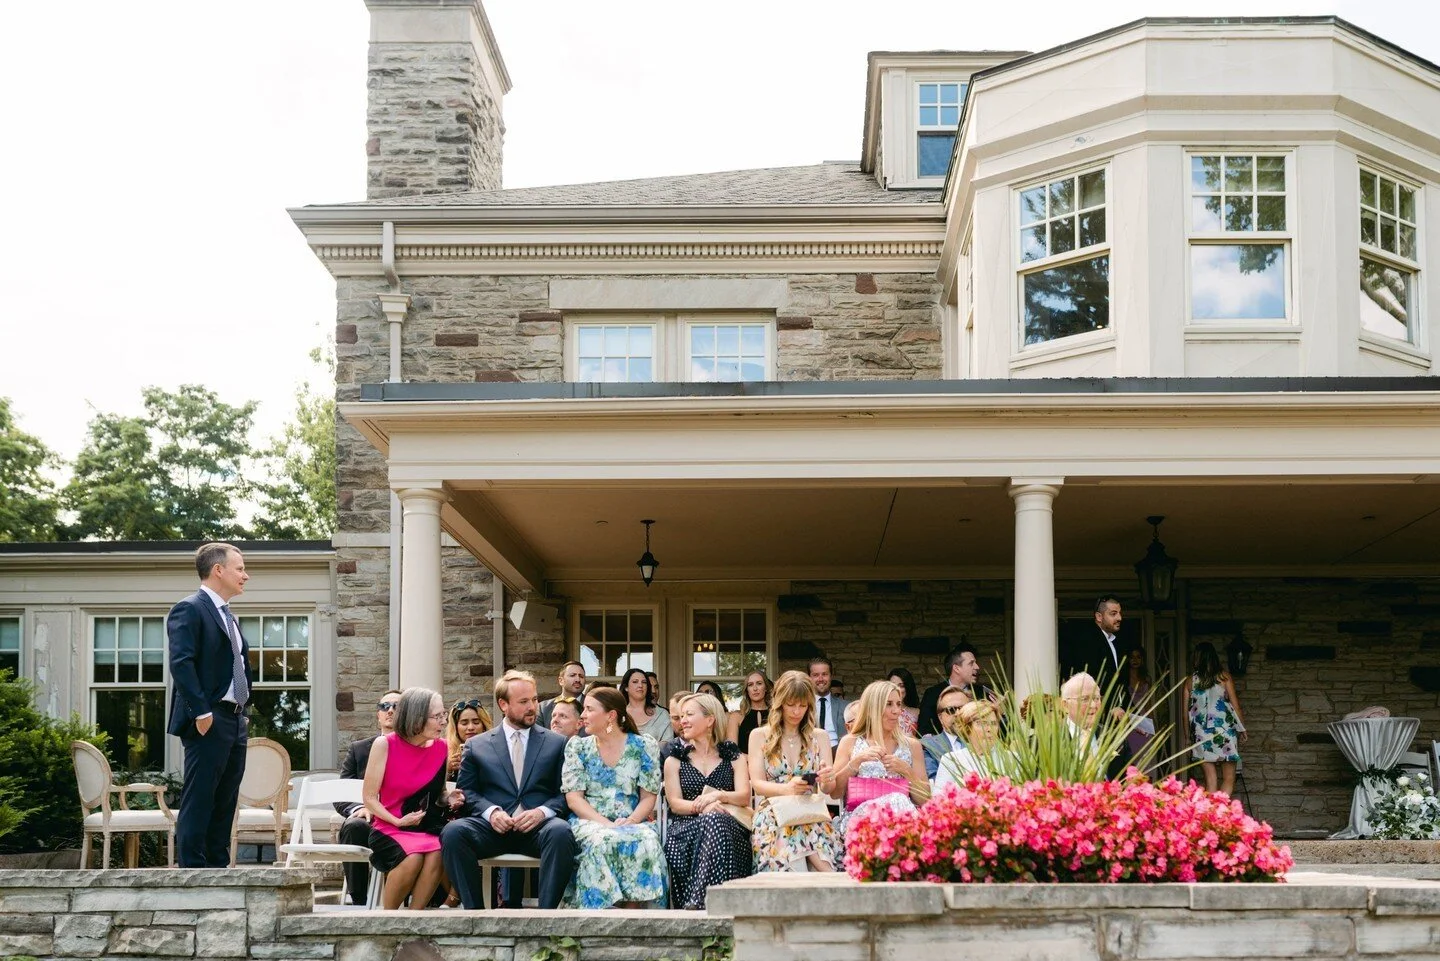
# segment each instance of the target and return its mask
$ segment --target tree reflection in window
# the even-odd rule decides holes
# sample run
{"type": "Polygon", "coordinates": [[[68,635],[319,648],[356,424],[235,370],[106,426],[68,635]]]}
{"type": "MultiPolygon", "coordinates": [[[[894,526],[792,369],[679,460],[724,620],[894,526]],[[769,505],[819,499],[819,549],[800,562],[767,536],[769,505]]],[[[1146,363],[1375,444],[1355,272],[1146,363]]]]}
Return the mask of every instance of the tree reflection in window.
{"type": "Polygon", "coordinates": [[[1023,343],[1028,346],[1109,327],[1109,252],[1103,248],[1107,241],[1106,170],[1085,171],[1019,191],[1019,246],[1022,265],[1023,343]],[[1081,258],[1088,249],[1094,255],[1081,258]]]}

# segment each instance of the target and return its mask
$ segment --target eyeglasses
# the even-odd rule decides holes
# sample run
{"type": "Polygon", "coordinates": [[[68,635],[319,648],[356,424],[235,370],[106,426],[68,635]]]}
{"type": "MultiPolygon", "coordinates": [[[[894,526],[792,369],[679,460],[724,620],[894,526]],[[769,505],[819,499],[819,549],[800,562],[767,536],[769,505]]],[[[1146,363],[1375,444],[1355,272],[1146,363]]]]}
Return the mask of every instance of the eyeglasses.
{"type": "Polygon", "coordinates": [[[945,715],[952,715],[957,714],[962,710],[965,705],[958,706],[952,706],[942,707],[938,709],[938,713],[945,715]]]}
{"type": "Polygon", "coordinates": [[[481,701],[477,698],[473,698],[468,700],[459,700],[452,706],[451,710],[457,712],[467,709],[479,709],[481,706],[481,701]]]}
{"type": "Polygon", "coordinates": [[[1103,699],[1100,695],[1096,694],[1090,695],[1082,695],[1070,698],[1066,698],[1067,701],[1074,701],[1082,703],[1101,703],[1103,699]]]}
{"type": "Polygon", "coordinates": [[[442,711],[438,713],[428,715],[430,720],[439,721],[444,721],[447,717],[447,713],[442,711]]]}
{"type": "Polygon", "coordinates": [[[398,706],[398,702],[386,701],[382,701],[378,703],[378,710],[383,712],[395,710],[398,706]]]}

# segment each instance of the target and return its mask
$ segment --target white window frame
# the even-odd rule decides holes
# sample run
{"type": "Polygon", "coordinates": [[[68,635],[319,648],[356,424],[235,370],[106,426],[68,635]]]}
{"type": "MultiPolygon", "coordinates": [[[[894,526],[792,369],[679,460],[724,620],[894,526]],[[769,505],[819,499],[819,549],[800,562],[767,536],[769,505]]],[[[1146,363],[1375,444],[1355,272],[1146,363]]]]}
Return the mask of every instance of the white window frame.
{"type": "Polygon", "coordinates": [[[777,323],[773,313],[717,311],[713,312],[613,313],[577,313],[564,319],[564,361],[566,382],[591,383],[579,379],[579,333],[581,328],[597,326],[649,326],[654,330],[655,357],[652,366],[652,382],[691,382],[689,348],[691,328],[698,326],[763,325],[765,329],[765,381],[777,379],[777,323]]]}
{"type": "MultiPolygon", "coordinates": [[[[725,679],[734,675],[696,675],[693,670],[696,639],[694,635],[695,613],[700,610],[716,610],[739,609],[743,611],[764,610],[766,618],[766,639],[765,644],[766,672],[773,682],[776,676],[775,668],[778,662],[777,613],[773,600],[738,599],[708,600],[702,601],[697,600],[687,603],[685,609],[686,624],[684,653],[687,688],[693,691],[699,681],[725,679]]],[[[743,677],[742,684],[742,699],[739,706],[743,707],[743,677]]],[[[735,709],[736,705],[727,705],[731,710],[735,709]]]]}
{"type": "MultiPolygon", "coordinates": [[[[581,661],[581,649],[580,618],[583,613],[630,611],[647,611],[651,614],[653,635],[652,648],[652,670],[663,680],[666,663],[665,634],[662,609],[659,604],[636,603],[619,599],[572,603],[569,618],[569,658],[581,661]]],[[[617,683],[622,675],[592,674],[587,670],[587,681],[604,680],[617,683]]]]}
{"type": "Polygon", "coordinates": [[[89,723],[98,724],[98,693],[106,691],[140,692],[159,690],[162,694],[162,757],[165,771],[178,771],[181,766],[181,753],[175,740],[168,736],[168,719],[173,696],[169,663],[168,636],[166,632],[161,663],[162,677],[160,682],[97,681],[95,672],[96,626],[102,620],[116,621],[127,618],[138,618],[142,620],[141,631],[143,638],[143,619],[159,620],[164,629],[167,608],[128,607],[114,610],[93,610],[85,613],[85,657],[83,673],[86,693],[85,701],[89,723]]]}
{"type": "MultiPolygon", "coordinates": [[[[1368,345],[1383,349],[1424,354],[1428,346],[1425,336],[1425,325],[1421,322],[1423,302],[1423,269],[1425,249],[1424,212],[1424,185],[1365,158],[1359,158],[1356,177],[1357,269],[1361,258],[1373,260],[1393,269],[1412,274],[1408,339],[1399,339],[1359,327],[1359,338],[1368,345]],[[1393,181],[1415,192],[1415,218],[1413,222],[1416,234],[1414,259],[1407,259],[1398,253],[1385,250],[1378,242],[1380,236],[1378,216],[1386,216],[1379,212],[1378,200],[1375,208],[1367,208],[1363,203],[1359,180],[1366,174],[1393,181]],[[1362,240],[1361,212],[1370,209],[1377,211],[1377,244],[1367,244],[1362,240]]],[[[1395,219],[1400,220],[1397,204],[1395,219]]]]}
{"type": "Polygon", "coordinates": [[[1055,170],[1013,185],[1011,189],[1011,243],[1014,278],[1015,305],[1012,329],[1012,353],[1018,357],[1046,356],[1093,349],[1098,345],[1113,341],[1116,319],[1113,313],[1115,260],[1113,254],[1113,167],[1109,159],[1068,169],[1055,170]],[[1027,345],[1025,341],[1025,307],[1024,282],[1027,275],[1101,257],[1110,257],[1107,279],[1107,305],[1111,310],[1107,327],[1027,345]],[[1023,261],[1023,231],[1029,226],[1022,221],[1022,196],[1027,191],[1065,179],[1077,179],[1083,174],[1104,171],[1105,200],[1102,208],[1080,208],[1077,195],[1075,214],[1083,210],[1103,209],[1105,213],[1105,240],[1100,243],[1029,261],[1023,261]]]}
{"type": "MultiPolygon", "coordinates": [[[[911,124],[909,151],[911,156],[910,173],[915,182],[923,184],[938,184],[944,181],[944,173],[937,175],[921,175],[920,170],[920,152],[919,145],[922,135],[929,133],[952,133],[958,136],[960,111],[964,105],[970,78],[959,80],[953,77],[927,77],[922,75],[910,78],[910,108],[908,114],[911,124]],[[922,124],[920,117],[920,88],[926,85],[955,85],[957,89],[957,122],[952,125],[940,123],[934,124],[922,124]]],[[[937,93],[937,115],[941,97],[944,93],[937,93]]]]}
{"type": "Polygon", "coordinates": [[[24,678],[28,676],[26,672],[27,666],[25,635],[25,615],[23,611],[0,610],[0,621],[13,620],[17,623],[17,636],[18,640],[16,678],[24,678]]]}
{"type": "MultiPolygon", "coordinates": [[[[1183,151],[1184,218],[1186,243],[1185,256],[1184,314],[1187,330],[1192,333],[1214,333],[1237,332],[1245,335],[1268,330],[1298,335],[1300,324],[1295,302],[1295,278],[1298,274],[1297,257],[1298,218],[1296,152],[1292,147],[1251,147],[1237,148],[1232,145],[1205,148],[1191,147],[1183,151]],[[1262,245],[1280,244],[1284,248],[1285,266],[1284,286],[1285,318],[1236,318],[1196,319],[1193,315],[1193,274],[1191,250],[1197,246],[1234,246],[1247,244],[1262,245]],[[1197,194],[1192,183],[1192,162],[1194,158],[1219,155],[1222,159],[1222,220],[1224,215],[1224,159],[1228,157],[1282,157],[1285,162],[1285,193],[1286,229],[1282,231],[1229,231],[1224,229],[1205,231],[1194,229],[1193,200],[1197,194]]],[[[1261,197],[1258,186],[1249,196],[1261,197]]]]}
{"type": "MultiPolygon", "coordinates": [[[[282,606],[261,608],[254,610],[242,609],[235,614],[237,621],[257,620],[261,623],[259,635],[245,634],[250,653],[254,655],[257,666],[252,691],[283,690],[305,690],[308,699],[312,728],[309,739],[309,756],[306,767],[314,768],[317,748],[313,730],[314,717],[319,711],[315,696],[316,645],[317,619],[314,611],[286,609],[282,606]],[[304,619],[307,623],[307,678],[304,682],[289,680],[273,681],[260,679],[260,667],[263,657],[263,631],[265,619],[278,617],[286,620],[286,636],[288,641],[288,622],[292,619],[304,619]]],[[[298,650],[288,646],[281,650],[298,650]]]]}

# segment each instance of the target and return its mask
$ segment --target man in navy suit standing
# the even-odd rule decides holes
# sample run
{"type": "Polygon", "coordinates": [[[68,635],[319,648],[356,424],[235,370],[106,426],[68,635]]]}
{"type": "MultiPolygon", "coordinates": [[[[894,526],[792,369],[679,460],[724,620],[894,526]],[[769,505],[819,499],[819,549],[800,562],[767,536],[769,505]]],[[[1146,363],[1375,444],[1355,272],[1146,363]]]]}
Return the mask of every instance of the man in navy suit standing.
{"type": "Polygon", "coordinates": [[[176,827],[177,859],[181,867],[228,867],[229,840],[246,758],[249,722],[245,713],[251,690],[247,646],[228,601],[242,593],[249,578],[241,551],[226,543],[205,543],[195,552],[195,564],[201,582],[199,591],[176,604],[167,617],[168,655],[173,688],[168,733],[180,737],[184,751],[184,779],[176,827]]]}
{"type": "Polygon", "coordinates": [[[560,784],[567,739],[535,725],[538,703],[534,677],[526,672],[510,670],[495,683],[495,700],[502,716],[500,725],[470,739],[464,747],[456,786],[466,795],[461,817],[446,826],[441,836],[444,867],[466,909],[483,907],[479,860],[510,852],[540,858],[539,908],[556,908],[574,872],[575,844],[567,818],[568,808],[560,784]]]}

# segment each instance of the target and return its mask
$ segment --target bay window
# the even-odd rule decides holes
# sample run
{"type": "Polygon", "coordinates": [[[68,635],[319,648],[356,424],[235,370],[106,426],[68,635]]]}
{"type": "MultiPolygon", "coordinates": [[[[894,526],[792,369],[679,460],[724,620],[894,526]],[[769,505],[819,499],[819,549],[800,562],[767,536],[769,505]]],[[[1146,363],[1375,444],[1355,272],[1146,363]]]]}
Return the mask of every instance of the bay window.
{"type": "Polygon", "coordinates": [[[1022,307],[1021,343],[1028,347],[1110,327],[1110,259],[1107,170],[1095,169],[1055,178],[1017,191],[1020,296],[1022,307]]]}
{"type": "Polygon", "coordinates": [[[1416,332],[1416,293],[1419,287],[1418,188],[1389,175],[1362,166],[1360,170],[1360,228],[1359,247],[1360,269],[1359,314],[1362,331],[1413,344],[1416,332]]]}
{"type": "Polygon", "coordinates": [[[1189,155],[1189,318],[1196,323],[1282,324],[1291,322],[1289,252],[1293,237],[1288,154],[1207,153],[1189,155]]]}

